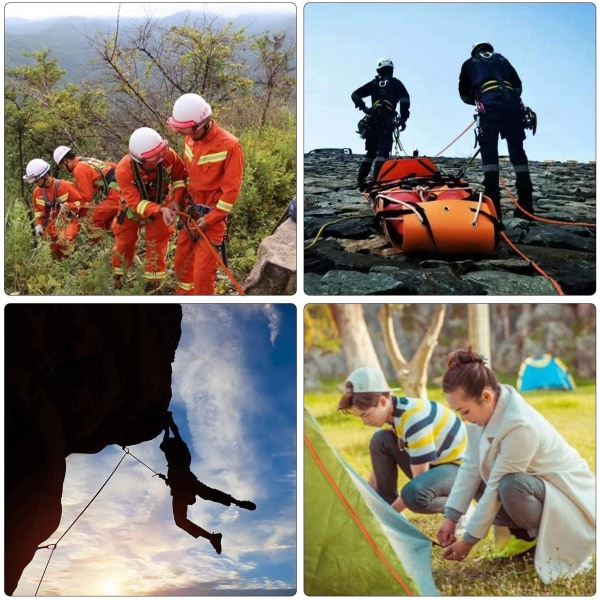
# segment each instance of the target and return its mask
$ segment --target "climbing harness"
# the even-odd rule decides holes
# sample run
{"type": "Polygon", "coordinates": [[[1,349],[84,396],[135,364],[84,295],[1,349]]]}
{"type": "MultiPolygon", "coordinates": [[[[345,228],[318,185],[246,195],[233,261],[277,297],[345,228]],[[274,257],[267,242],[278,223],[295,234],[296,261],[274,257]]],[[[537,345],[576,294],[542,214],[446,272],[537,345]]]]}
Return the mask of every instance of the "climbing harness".
{"type": "Polygon", "coordinates": [[[244,291],[231,272],[225,262],[219,254],[215,246],[208,238],[206,234],[199,226],[195,219],[186,212],[180,211],[175,211],[175,213],[185,220],[185,226],[193,228],[198,235],[205,241],[209,249],[216,259],[218,263],[223,269],[226,274],[239,293],[243,296],[245,295],[244,291]]]}
{"type": "Polygon", "coordinates": [[[127,455],[131,456],[162,479],[166,481],[166,477],[163,475],[155,471],[131,453],[128,448],[122,447],[124,453],[117,464],[102,485],[86,505],[80,512],[59,538],[56,542],[38,547],[36,550],[45,549],[51,549],[51,552],[42,574],[34,595],[37,596],[39,590],[54,552],[59,544],[76,523],[82,516],[102,491],[116,472],[119,467],[127,455]]]}

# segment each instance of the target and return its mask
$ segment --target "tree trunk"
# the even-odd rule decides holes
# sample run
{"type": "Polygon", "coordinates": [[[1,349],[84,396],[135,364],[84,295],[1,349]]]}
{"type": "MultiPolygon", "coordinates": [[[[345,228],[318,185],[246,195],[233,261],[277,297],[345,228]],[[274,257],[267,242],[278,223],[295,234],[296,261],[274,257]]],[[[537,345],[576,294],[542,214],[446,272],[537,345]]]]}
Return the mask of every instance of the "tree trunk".
{"type": "Polygon", "coordinates": [[[358,367],[369,366],[382,370],[381,366],[369,333],[361,304],[336,304],[330,306],[332,316],[339,332],[341,340],[341,345],[347,368],[349,373],[358,367]]]}
{"type": "Polygon", "coordinates": [[[490,334],[490,309],[489,304],[468,304],[468,321],[469,343],[474,351],[485,355],[487,362],[487,366],[491,368],[492,364],[490,334]]]}
{"type": "Polygon", "coordinates": [[[422,340],[412,358],[408,360],[404,357],[396,340],[393,322],[393,305],[382,304],[378,316],[382,331],[385,345],[399,382],[405,394],[423,398],[427,398],[427,370],[433,351],[437,344],[439,334],[443,324],[446,310],[446,304],[437,304],[429,326],[422,340]]]}

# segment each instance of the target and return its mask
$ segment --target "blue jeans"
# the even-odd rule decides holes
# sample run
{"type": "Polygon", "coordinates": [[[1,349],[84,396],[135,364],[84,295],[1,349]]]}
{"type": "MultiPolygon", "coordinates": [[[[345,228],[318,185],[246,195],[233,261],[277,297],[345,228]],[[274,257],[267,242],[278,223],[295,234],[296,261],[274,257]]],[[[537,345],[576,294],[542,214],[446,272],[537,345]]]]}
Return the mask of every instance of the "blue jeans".
{"type": "Polygon", "coordinates": [[[397,485],[399,467],[410,480],[402,489],[400,494],[406,507],[416,513],[429,514],[442,513],[449,494],[457,473],[459,466],[452,463],[434,466],[413,479],[408,452],[400,449],[395,434],[389,430],[379,430],[373,436],[370,443],[370,450],[372,466],[377,484],[377,492],[388,504],[392,504],[398,496],[397,485]]]}

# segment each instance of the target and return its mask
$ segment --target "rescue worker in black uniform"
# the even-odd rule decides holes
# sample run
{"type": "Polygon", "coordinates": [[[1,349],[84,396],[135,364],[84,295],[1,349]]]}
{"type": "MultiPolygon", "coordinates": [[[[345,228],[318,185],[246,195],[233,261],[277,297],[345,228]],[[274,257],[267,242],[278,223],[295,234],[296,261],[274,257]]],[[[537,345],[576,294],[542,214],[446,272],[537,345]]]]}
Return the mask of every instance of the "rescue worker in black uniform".
{"type": "Polygon", "coordinates": [[[361,191],[366,189],[366,181],[373,164],[373,181],[376,180],[382,165],[389,157],[393,143],[393,132],[397,125],[401,131],[404,131],[409,114],[410,102],[409,94],[401,81],[393,77],[394,64],[390,58],[380,58],[377,64],[377,77],[355,90],[351,95],[355,107],[366,113],[367,117],[367,124],[364,134],[366,155],[359,168],[358,177],[358,186],[361,191]],[[363,99],[371,96],[371,106],[367,107],[363,99]],[[399,122],[397,117],[396,108],[399,103],[399,122]]]}
{"type": "MultiPolygon", "coordinates": [[[[499,219],[501,220],[498,148],[498,135],[506,139],[509,155],[516,177],[516,187],[519,205],[533,216],[532,186],[527,158],[523,146],[525,137],[524,108],[521,101],[522,83],[516,71],[507,59],[495,52],[493,46],[488,42],[479,42],[473,46],[470,59],[463,63],[459,78],[459,94],[464,103],[476,106],[479,118],[479,130],[478,140],[480,145],[484,178],[484,192],[493,202],[499,219]]],[[[525,213],[516,208],[513,216],[528,219],[525,213]]]]}

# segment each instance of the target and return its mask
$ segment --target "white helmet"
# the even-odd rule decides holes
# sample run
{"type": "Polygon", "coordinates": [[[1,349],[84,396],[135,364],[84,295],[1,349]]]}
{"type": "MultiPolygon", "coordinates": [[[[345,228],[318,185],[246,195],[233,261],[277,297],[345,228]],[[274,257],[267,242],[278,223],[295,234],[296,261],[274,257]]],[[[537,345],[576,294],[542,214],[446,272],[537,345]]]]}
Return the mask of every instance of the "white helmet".
{"type": "Polygon", "coordinates": [[[53,157],[54,161],[57,165],[61,165],[60,164],[67,154],[73,150],[69,147],[65,146],[59,146],[54,150],[53,157]]]}
{"type": "Polygon", "coordinates": [[[172,115],[167,121],[168,125],[177,133],[186,135],[204,126],[210,119],[212,115],[212,111],[211,107],[199,94],[189,93],[183,95],[177,99],[173,107],[172,115]]]}
{"type": "Polygon", "coordinates": [[[26,175],[23,176],[24,181],[27,183],[32,183],[41,178],[49,172],[50,168],[50,164],[42,159],[37,158],[32,160],[27,164],[26,171],[26,175]]]}
{"type": "Polygon", "coordinates": [[[168,141],[163,139],[157,131],[148,127],[142,127],[135,130],[131,135],[129,141],[129,150],[130,154],[135,161],[140,163],[145,162],[160,163],[166,157],[168,146],[168,141]]]}
{"type": "Polygon", "coordinates": [[[482,54],[483,58],[490,58],[494,52],[494,48],[493,48],[492,44],[486,41],[482,41],[477,43],[472,46],[471,56],[474,57],[478,54],[482,54]]]}
{"type": "Polygon", "coordinates": [[[393,62],[391,59],[387,58],[380,58],[378,60],[376,69],[379,71],[381,69],[385,67],[389,67],[393,68],[394,67],[393,62]]]}

